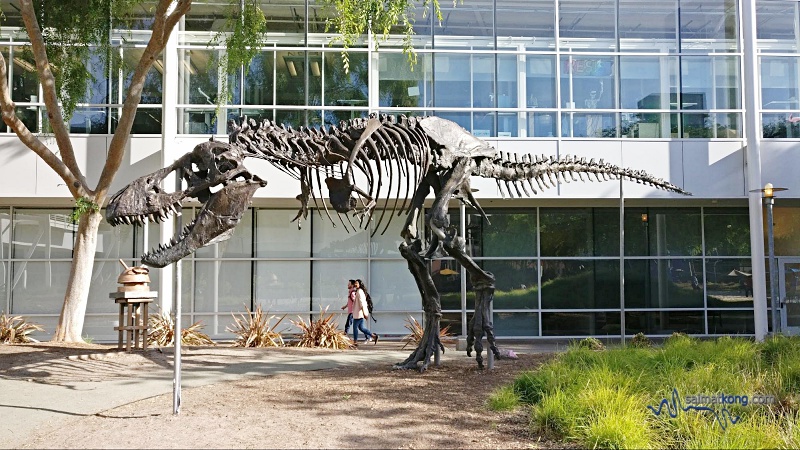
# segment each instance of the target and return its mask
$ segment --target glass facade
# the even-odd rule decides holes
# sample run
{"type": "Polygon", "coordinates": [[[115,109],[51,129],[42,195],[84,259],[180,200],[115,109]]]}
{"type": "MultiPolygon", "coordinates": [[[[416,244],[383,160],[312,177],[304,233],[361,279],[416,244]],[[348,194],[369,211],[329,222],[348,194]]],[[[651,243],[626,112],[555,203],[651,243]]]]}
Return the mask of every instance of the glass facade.
{"type": "MultiPolygon", "coordinates": [[[[179,77],[177,134],[226,134],[225,122],[243,115],[273,119],[291,126],[336,124],[343,119],[364,116],[376,108],[393,114],[438,115],[456,121],[478,136],[533,138],[741,139],[743,123],[739,4],[734,0],[671,0],[655,3],[645,0],[472,0],[456,7],[443,5],[444,21],[440,24],[418,10],[416,28],[417,65],[412,70],[398,47],[400,35],[392,35],[379,51],[370,51],[363,42],[350,51],[349,73],[344,70],[339,50],[330,46],[323,21],[331,12],[312,0],[260,2],[269,17],[269,46],[248,66],[229,76],[219,64],[225,50],[207,47],[212,36],[227,27],[223,16],[212,2],[196,1],[182,24],[176,67],[179,77]],[[226,107],[218,111],[215,106],[218,98],[227,97],[226,107]],[[374,85],[375,100],[368,98],[374,85]]],[[[758,0],[758,39],[764,138],[797,138],[800,121],[797,100],[799,6],[796,1],[758,0]]],[[[72,133],[105,134],[114,132],[131,70],[149,36],[146,18],[121,25],[113,38],[119,49],[120,65],[109,70],[100,64],[89,64],[96,80],[69,123],[72,133]]],[[[47,131],[34,64],[23,35],[13,30],[22,22],[12,7],[4,8],[7,25],[0,50],[11,65],[8,76],[20,117],[32,131],[47,131]]],[[[134,134],[160,134],[163,113],[162,102],[164,63],[160,58],[149,73],[133,128],[134,134]]]]}
{"type": "MultiPolygon", "coordinates": [[[[750,268],[747,208],[625,208],[624,258],[620,258],[618,208],[542,208],[486,209],[491,225],[472,212],[465,217],[468,252],[483,269],[496,274],[494,317],[497,336],[522,338],[597,335],[619,336],[624,325],[626,334],[668,335],[675,331],[697,334],[752,333],[753,301],[752,285],[747,278],[750,268]],[[620,278],[624,275],[624,298],[620,296],[620,278]]],[[[370,325],[378,333],[403,336],[408,315],[421,321],[421,300],[413,279],[398,251],[400,222],[395,220],[385,234],[347,233],[324,218],[313,217],[302,229],[287,225],[296,212],[292,210],[252,208],[229,240],[202,249],[183,261],[183,302],[187,321],[203,320],[210,336],[228,338],[233,315],[260,304],[270,315],[307,318],[327,309],[342,318],[340,307],[345,304],[347,279],[363,278],[375,302],[377,322],[370,325]]],[[[62,302],[71,260],[75,226],[69,220],[70,210],[8,208],[0,211],[4,311],[31,316],[52,332],[62,302]]],[[[130,226],[112,228],[104,223],[101,227],[84,333],[111,340],[111,325],[117,320],[116,307],[107,294],[116,290],[120,258],[134,263],[144,248],[142,228],[130,226]]],[[[441,294],[444,322],[458,335],[475,304],[469,275],[450,258],[431,260],[431,274],[441,294]],[[461,279],[467,286],[466,309],[462,309],[461,279]]],[[[798,215],[796,208],[779,209],[782,218],[798,215]]],[[[459,210],[451,210],[450,223],[460,223],[459,210]]],[[[151,271],[152,283],[157,283],[159,271],[151,271]]],[[[288,320],[283,321],[287,332],[295,331],[288,320]]],[[[147,249],[154,244],[152,229],[147,249]]],[[[186,208],[184,218],[195,213],[186,208]]]]}

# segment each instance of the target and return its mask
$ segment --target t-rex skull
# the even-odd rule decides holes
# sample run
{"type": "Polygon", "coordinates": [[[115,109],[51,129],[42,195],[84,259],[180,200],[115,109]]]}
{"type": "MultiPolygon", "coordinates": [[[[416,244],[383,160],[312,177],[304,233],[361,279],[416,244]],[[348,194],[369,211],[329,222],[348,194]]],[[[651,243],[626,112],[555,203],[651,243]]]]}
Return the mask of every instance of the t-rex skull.
{"type": "Polygon", "coordinates": [[[266,185],[265,181],[251,174],[243,165],[244,155],[238,147],[212,140],[201,144],[169,166],[135,180],[111,197],[106,212],[107,221],[112,225],[152,222],[159,222],[181,209],[183,199],[195,198],[204,205],[193,221],[188,225],[167,245],[163,244],[142,257],[142,263],[155,267],[162,267],[177,261],[200,248],[228,238],[246,210],[256,190],[266,185]],[[159,185],[173,171],[188,184],[185,190],[174,192],[166,192],[159,185]]]}

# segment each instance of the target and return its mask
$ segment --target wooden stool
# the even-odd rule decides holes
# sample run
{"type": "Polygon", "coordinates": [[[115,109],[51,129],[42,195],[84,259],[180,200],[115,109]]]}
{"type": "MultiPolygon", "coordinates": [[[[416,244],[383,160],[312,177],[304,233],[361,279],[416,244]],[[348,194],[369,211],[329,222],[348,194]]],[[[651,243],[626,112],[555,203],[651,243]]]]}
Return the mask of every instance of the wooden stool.
{"type": "Polygon", "coordinates": [[[118,331],[118,348],[123,349],[123,337],[125,337],[125,347],[126,351],[130,351],[132,342],[134,349],[139,348],[140,334],[142,338],[142,349],[146,349],[148,345],[148,305],[157,297],[158,293],[154,291],[127,291],[109,293],[109,297],[115,299],[115,303],[119,304],[119,325],[113,328],[118,331]]]}

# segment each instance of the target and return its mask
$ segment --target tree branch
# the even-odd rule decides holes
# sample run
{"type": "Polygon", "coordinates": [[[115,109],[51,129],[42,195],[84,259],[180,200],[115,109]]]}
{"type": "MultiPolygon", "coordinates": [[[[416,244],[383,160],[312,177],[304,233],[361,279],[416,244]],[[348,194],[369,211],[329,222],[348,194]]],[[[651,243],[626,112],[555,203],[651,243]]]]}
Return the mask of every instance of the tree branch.
{"type": "Polygon", "coordinates": [[[17,135],[22,143],[34,152],[63,179],[74,198],[78,198],[87,195],[85,187],[73,174],[68,167],[37,138],[15,114],[15,104],[11,99],[7,82],[7,64],[1,52],[0,53],[0,114],[4,123],[8,125],[17,135]]]}
{"type": "Polygon", "coordinates": [[[67,127],[64,122],[58,102],[55,79],[51,70],[47,55],[46,48],[31,0],[20,0],[21,13],[31,45],[37,70],[37,74],[43,90],[43,98],[46,108],[49,121],[63,162],[80,184],[83,191],[90,191],[87,185],[86,180],[79,167],[75,158],[74,151],[67,127]]]}
{"type": "Polygon", "coordinates": [[[147,74],[158,56],[164,49],[171,33],[182,16],[188,12],[191,6],[192,0],[179,0],[175,9],[167,16],[168,8],[173,2],[169,0],[160,0],[157,6],[151,37],[137,65],[131,80],[115,133],[109,145],[108,156],[95,191],[97,195],[98,203],[104,200],[115,175],[121,165],[125,150],[125,145],[129,138],[135,116],[136,109],[140,103],[144,84],[147,74]]]}

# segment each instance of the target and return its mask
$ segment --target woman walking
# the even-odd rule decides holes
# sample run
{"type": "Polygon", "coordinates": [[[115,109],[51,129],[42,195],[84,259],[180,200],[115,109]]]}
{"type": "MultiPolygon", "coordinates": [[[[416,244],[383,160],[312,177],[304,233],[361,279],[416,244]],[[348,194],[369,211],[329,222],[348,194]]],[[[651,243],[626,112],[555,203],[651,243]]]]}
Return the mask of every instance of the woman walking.
{"type": "Polygon", "coordinates": [[[353,310],[353,340],[356,347],[358,346],[358,332],[359,330],[365,334],[368,340],[372,340],[376,344],[379,338],[377,334],[370,332],[364,325],[364,321],[369,318],[366,287],[361,279],[355,280],[356,300],[353,310]]]}

